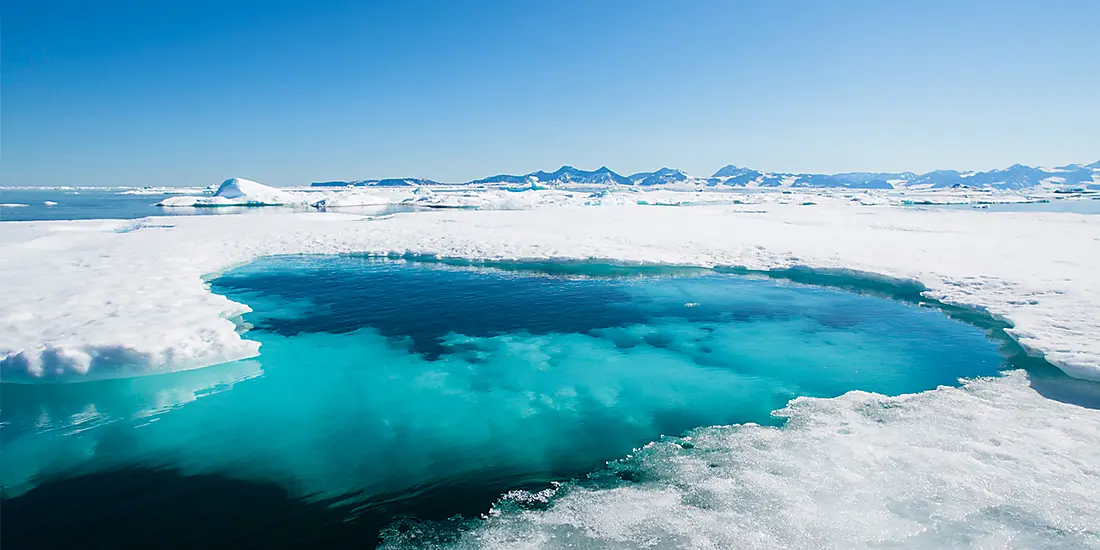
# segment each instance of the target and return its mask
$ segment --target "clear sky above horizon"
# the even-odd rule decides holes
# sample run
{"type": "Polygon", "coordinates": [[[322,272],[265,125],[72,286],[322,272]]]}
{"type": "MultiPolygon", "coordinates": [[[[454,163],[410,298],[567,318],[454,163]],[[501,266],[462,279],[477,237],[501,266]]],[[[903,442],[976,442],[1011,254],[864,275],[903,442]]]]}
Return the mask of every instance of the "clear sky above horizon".
{"type": "Polygon", "coordinates": [[[1100,2],[706,1],[684,3],[619,1],[359,2],[345,0],[283,1],[5,0],[2,9],[0,156],[2,185],[207,185],[235,175],[277,185],[306,185],[309,181],[411,176],[458,182],[498,173],[522,173],[569,164],[587,169],[605,165],[623,174],[669,166],[704,176],[729,163],[772,171],[811,172],[986,169],[1014,164],[1053,165],[1100,160],[1100,45],[1096,33],[1100,2]]]}

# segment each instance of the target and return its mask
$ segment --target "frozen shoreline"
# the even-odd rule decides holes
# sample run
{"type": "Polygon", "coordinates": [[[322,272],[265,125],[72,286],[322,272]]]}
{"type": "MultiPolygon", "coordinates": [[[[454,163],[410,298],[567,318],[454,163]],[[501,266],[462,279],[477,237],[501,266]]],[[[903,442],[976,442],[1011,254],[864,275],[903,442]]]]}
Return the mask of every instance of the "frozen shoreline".
{"type": "Polygon", "coordinates": [[[258,346],[240,337],[228,319],[249,309],[208,291],[201,278],[263,255],[309,253],[425,254],[466,259],[576,259],[706,266],[738,266],[761,270],[794,266],[847,269],[921,282],[931,297],[952,304],[981,308],[1015,325],[1009,332],[1029,351],[1039,353],[1074,377],[1100,381],[1100,289],[1088,283],[1100,269],[1100,217],[1055,213],[990,213],[909,210],[891,207],[863,207],[820,196],[815,206],[768,204],[690,207],[566,207],[518,211],[451,210],[375,219],[353,215],[275,212],[257,216],[147,218],[143,220],[6,223],[0,227],[0,245],[8,258],[0,272],[0,287],[8,290],[0,340],[4,381],[64,381],[145,374],[195,368],[256,355],[258,346]]]}

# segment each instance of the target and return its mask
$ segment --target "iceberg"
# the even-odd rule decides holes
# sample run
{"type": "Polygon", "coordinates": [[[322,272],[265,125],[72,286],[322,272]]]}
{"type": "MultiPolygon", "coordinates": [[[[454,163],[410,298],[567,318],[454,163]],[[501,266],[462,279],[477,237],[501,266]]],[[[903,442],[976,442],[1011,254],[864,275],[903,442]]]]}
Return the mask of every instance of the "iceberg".
{"type": "Polygon", "coordinates": [[[155,205],[165,207],[210,207],[233,206],[281,206],[302,203],[301,199],[290,192],[282,191],[251,180],[234,177],[224,181],[217,189],[212,196],[179,196],[166,198],[155,205]]]}

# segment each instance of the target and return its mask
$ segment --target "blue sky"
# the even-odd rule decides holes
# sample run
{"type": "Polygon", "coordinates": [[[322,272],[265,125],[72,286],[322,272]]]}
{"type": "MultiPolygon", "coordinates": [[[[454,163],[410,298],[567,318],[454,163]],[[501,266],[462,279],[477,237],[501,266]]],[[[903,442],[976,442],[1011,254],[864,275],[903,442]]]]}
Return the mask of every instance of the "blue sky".
{"type": "Polygon", "coordinates": [[[1100,42],[1095,38],[1100,2],[776,1],[623,2],[519,1],[486,2],[238,1],[5,0],[2,15],[2,177],[4,185],[207,185],[235,175],[282,186],[318,180],[413,176],[456,182],[501,172],[520,173],[568,164],[590,169],[604,164],[623,174],[667,166],[706,176],[728,163],[775,171],[985,169],[1017,163],[1048,165],[1100,160],[1100,42]]]}

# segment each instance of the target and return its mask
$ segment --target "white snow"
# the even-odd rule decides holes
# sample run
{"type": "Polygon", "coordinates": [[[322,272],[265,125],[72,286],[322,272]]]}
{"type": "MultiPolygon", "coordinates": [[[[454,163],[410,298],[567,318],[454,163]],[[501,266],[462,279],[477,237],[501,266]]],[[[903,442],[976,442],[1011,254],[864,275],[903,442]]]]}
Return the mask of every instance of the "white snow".
{"type": "Polygon", "coordinates": [[[209,292],[202,277],[267,254],[366,252],[504,259],[589,259],[705,266],[732,265],[764,270],[795,265],[854,270],[919,281],[928,287],[929,296],[952,303],[984,308],[1016,325],[1011,334],[1030,350],[1039,353],[1074,377],[1100,380],[1100,285],[1094,284],[1100,267],[1100,216],[1051,213],[942,211],[858,205],[849,195],[778,195],[754,205],[674,207],[607,206],[598,208],[567,206],[518,211],[448,210],[375,218],[336,214],[274,212],[263,216],[218,216],[151,218],[141,221],[6,222],[0,225],[0,284],[5,302],[0,314],[0,373],[5,381],[65,381],[154,373],[199,367],[256,355],[258,344],[240,338],[229,318],[249,309],[209,292]],[[808,196],[818,205],[802,206],[808,196]]]}

